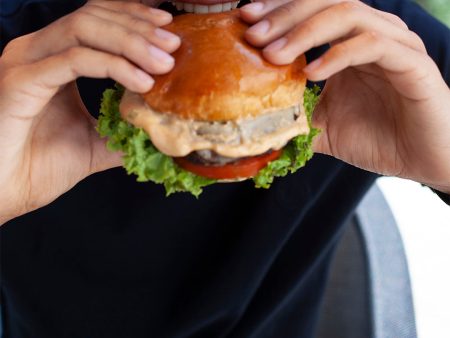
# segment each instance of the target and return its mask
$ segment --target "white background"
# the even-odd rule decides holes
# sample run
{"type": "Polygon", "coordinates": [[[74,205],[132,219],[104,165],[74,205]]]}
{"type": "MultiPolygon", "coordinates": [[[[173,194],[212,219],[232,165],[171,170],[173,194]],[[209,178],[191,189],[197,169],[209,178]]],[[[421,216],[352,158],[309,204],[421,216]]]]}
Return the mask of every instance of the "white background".
{"type": "Polygon", "coordinates": [[[429,189],[417,183],[396,178],[379,178],[378,183],[394,214],[403,238],[410,271],[416,317],[417,330],[419,338],[450,338],[450,207],[444,203],[429,189]]]}

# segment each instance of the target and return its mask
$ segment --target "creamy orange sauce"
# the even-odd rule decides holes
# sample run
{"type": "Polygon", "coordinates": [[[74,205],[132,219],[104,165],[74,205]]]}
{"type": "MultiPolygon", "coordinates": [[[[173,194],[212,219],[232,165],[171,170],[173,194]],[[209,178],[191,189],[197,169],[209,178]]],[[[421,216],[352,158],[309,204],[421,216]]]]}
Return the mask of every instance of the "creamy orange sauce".
{"type": "MultiPolygon", "coordinates": [[[[269,110],[255,118],[235,120],[222,123],[216,122],[218,130],[230,129],[230,132],[213,134],[211,137],[211,125],[208,126],[209,133],[202,133],[201,129],[208,122],[184,119],[170,113],[159,113],[150,108],[139,94],[125,91],[120,106],[120,110],[123,118],[137,127],[146,130],[153,144],[162,152],[173,157],[185,156],[194,151],[201,150],[212,150],[222,156],[235,158],[262,154],[270,149],[278,150],[286,145],[289,140],[298,135],[309,133],[309,128],[302,104],[289,108],[298,116],[295,121],[288,122],[277,116],[278,126],[274,128],[269,125],[263,132],[253,127],[258,123],[258,119],[267,119],[270,123],[270,118],[280,114],[277,110],[269,110]]],[[[281,113],[290,112],[285,109],[281,113]]]]}

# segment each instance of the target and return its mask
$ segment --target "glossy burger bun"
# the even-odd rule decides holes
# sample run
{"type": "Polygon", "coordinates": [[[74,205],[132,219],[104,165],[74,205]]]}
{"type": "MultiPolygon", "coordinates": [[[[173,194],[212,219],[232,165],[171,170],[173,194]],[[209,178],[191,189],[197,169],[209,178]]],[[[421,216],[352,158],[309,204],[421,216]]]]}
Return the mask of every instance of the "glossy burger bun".
{"type": "Polygon", "coordinates": [[[182,42],[180,48],[172,54],[176,60],[173,70],[167,74],[154,76],[155,84],[149,92],[143,95],[144,100],[155,111],[174,114],[182,118],[207,121],[224,121],[259,116],[273,108],[279,109],[298,105],[301,101],[307,80],[302,70],[306,63],[304,55],[296,59],[293,64],[282,66],[275,66],[263,59],[261,50],[248,44],[243,36],[249,26],[239,18],[239,9],[224,13],[196,14],[186,14],[174,17],[173,22],[163,28],[180,36],[182,42]]]}

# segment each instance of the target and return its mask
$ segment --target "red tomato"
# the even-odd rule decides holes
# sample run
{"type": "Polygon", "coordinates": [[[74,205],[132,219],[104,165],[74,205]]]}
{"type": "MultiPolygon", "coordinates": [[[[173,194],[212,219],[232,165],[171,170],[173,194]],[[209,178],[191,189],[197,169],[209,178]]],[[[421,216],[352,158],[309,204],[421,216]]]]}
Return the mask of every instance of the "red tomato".
{"type": "Polygon", "coordinates": [[[256,174],[270,162],[278,158],[281,154],[281,150],[277,150],[269,153],[242,159],[232,163],[226,164],[222,166],[208,165],[193,163],[185,157],[174,158],[175,162],[184,169],[200,176],[215,179],[227,179],[248,178],[256,176],[256,174]]]}

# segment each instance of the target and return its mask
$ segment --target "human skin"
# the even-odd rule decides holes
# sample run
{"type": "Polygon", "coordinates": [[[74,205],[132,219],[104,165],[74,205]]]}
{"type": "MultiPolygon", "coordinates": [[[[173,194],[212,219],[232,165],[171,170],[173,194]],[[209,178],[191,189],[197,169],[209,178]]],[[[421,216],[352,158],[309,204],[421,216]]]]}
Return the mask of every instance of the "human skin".
{"type": "Polygon", "coordinates": [[[328,80],[315,110],[313,123],[323,131],[316,140],[314,146],[316,152],[328,154],[356,166],[376,173],[412,179],[444,192],[450,193],[450,91],[433,60],[428,56],[422,40],[399,18],[391,14],[376,10],[359,1],[324,0],[320,1],[294,0],[262,0],[242,8],[242,15],[245,20],[255,25],[247,31],[246,37],[249,42],[263,49],[264,56],[270,61],[280,65],[290,63],[298,56],[310,49],[327,43],[331,43],[331,49],[320,58],[304,69],[309,80],[315,81],[328,80]]]}
{"type": "MultiPolygon", "coordinates": [[[[315,151],[331,155],[359,167],[382,174],[410,178],[444,192],[450,192],[450,92],[437,67],[427,54],[422,41],[397,17],[373,9],[357,1],[325,0],[319,1],[297,0],[264,0],[241,8],[242,18],[253,25],[245,35],[250,44],[263,48],[263,55],[273,64],[287,64],[314,46],[331,43],[332,47],[324,56],[303,70],[311,81],[328,80],[314,115],[314,124],[324,130],[315,142],[315,151]]],[[[121,164],[120,155],[108,152],[95,131],[95,122],[82,104],[74,80],[81,76],[100,78],[110,77],[136,93],[151,90],[153,82],[151,75],[171,71],[174,62],[168,54],[177,49],[181,41],[157,28],[171,22],[171,15],[134,2],[91,1],[80,9],[37,32],[13,40],[5,49],[0,61],[0,185],[0,224],[49,203],[89,175],[121,164]]],[[[145,1],[146,5],[157,6],[160,1],[145,1]]]]}

